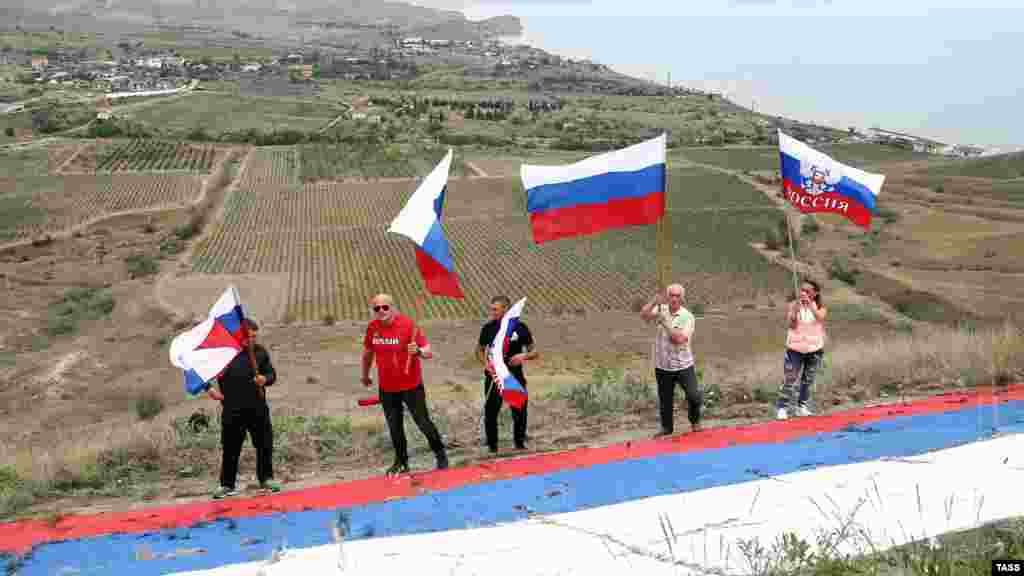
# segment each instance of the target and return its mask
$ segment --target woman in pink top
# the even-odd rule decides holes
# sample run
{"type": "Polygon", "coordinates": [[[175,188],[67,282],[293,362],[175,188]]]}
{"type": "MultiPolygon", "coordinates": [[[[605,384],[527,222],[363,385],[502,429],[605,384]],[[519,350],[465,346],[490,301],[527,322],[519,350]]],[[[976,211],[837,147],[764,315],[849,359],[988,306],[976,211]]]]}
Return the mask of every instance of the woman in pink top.
{"type": "Polygon", "coordinates": [[[793,400],[793,386],[800,380],[799,392],[796,413],[800,416],[808,416],[812,414],[807,405],[810,387],[823,358],[825,339],[824,323],[827,313],[826,307],[822,305],[819,283],[808,279],[802,283],[798,300],[790,303],[787,309],[787,334],[784,367],[784,379],[777,403],[777,418],[781,420],[787,419],[789,415],[787,409],[793,400]]]}

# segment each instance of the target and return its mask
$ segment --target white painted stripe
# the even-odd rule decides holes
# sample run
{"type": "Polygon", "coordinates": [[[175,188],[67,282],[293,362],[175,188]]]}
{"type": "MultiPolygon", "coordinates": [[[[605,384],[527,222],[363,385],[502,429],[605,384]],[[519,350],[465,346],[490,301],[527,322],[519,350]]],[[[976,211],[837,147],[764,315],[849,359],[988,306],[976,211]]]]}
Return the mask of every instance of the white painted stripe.
{"type": "Polygon", "coordinates": [[[868,189],[874,196],[878,197],[886,175],[870,173],[842,163],[796,139],[784,134],[780,129],[778,132],[780,151],[800,161],[802,165],[807,164],[830,167],[836,181],[843,176],[860,183],[868,189]]]}
{"type": "Polygon", "coordinates": [[[634,172],[658,164],[665,164],[667,135],[663,134],[655,138],[621,149],[599,154],[569,165],[547,166],[522,164],[521,169],[521,176],[525,191],[538,186],[548,184],[560,184],[612,172],[634,172]]]}
{"type": "Polygon", "coordinates": [[[854,535],[838,551],[842,553],[864,553],[1001,519],[1024,515],[1024,500],[1019,493],[1024,477],[1024,435],[1012,435],[910,458],[828,467],[729,486],[666,496],[484,528],[353,541],[345,544],[285,551],[277,560],[234,565],[212,570],[182,573],[178,576],[209,576],[311,574],[371,575],[411,573],[420,574],[477,574],[500,575],[639,573],[681,575],[723,570],[732,575],[751,572],[737,543],[755,538],[767,549],[785,532],[793,532],[815,547],[818,534],[849,527],[854,535]],[[659,517],[668,517],[676,535],[671,549],[678,564],[673,565],[659,517]]]}

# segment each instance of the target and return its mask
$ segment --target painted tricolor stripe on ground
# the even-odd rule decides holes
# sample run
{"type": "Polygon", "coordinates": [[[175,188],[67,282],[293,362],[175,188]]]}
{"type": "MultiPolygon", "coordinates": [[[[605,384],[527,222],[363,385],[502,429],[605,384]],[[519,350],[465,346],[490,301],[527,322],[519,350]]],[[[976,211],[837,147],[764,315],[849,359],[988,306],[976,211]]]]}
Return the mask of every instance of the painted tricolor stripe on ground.
{"type": "MultiPolygon", "coordinates": [[[[1020,435],[982,442],[996,428],[1003,434],[1016,434],[1024,424],[1024,387],[1018,386],[999,396],[945,395],[921,402],[738,428],[709,430],[664,441],[649,441],[500,462],[485,466],[428,473],[401,480],[373,479],[267,497],[62,520],[53,525],[28,522],[0,526],[0,548],[20,551],[37,544],[30,556],[22,559],[18,574],[131,572],[135,576],[195,571],[211,574],[253,574],[278,545],[286,545],[289,551],[265,573],[337,573],[338,549],[332,538],[342,512],[349,520],[345,550],[346,573],[389,573],[409,566],[424,574],[514,570],[518,573],[579,573],[599,567],[627,570],[623,546],[634,547],[629,560],[637,570],[654,572],[665,561],[654,558],[666,550],[657,513],[667,513],[677,534],[711,525],[707,531],[681,537],[673,548],[677,558],[698,564],[725,564],[730,541],[733,566],[739,557],[734,538],[758,534],[770,540],[786,529],[802,533],[837,521],[830,514],[864,496],[864,483],[877,484],[873,513],[886,522],[902,521],[909,536],[955,529],[993,518],[1023,514],[1017,487],[1024,478],[1020,435]],[[707,534],[708,557],[702,540],[695,556],[689,543],[707,534]],[[945,500],[953,497],[953,513],[947,521],[945,500]],[[980,512],[967,501],[984,496],[980,512]],[[920,486],[923,511],[917,511],[916,486],[920,486]]],[[[888,524],[884,524],[885,539],[903,538],[888,524]]]]}

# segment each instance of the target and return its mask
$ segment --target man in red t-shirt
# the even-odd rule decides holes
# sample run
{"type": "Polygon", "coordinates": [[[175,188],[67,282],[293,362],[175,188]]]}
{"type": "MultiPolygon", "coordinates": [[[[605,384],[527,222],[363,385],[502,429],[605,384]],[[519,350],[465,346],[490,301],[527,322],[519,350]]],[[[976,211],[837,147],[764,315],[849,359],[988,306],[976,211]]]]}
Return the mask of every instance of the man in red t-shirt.
{"type": "Polygon", "coordinates": [[[362,383],[367,387],[371,386],[370,369],[376,358],[378,370],[379,394],[395,452],[395,462],[387,472],[389,476],[409,472],[406,435],[404,431],[403,404],[408,407],[415,423],[427,439],[436,456],[438,469],[447,468],[448,464],[445,447],[438,431],[428,414],[422,376],[421,359],[433,358],[429,343],[410,318],[399,313],[394,307],[391,297],[386,294],[379,294],[370,301],[375,318],[369,325],[364,340],[364,349],[362,357],[362,383]]]}

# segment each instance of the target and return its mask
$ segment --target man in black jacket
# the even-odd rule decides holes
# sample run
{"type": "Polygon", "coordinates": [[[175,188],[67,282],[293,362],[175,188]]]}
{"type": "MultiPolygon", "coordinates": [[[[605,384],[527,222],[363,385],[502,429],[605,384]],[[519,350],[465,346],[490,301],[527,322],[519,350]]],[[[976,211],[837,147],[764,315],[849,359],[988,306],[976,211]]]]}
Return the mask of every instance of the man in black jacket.
{"type": "Polygon", "coordinates": [[[257,452],[257,476],[261,488],[273,492],[280,492],[280,485],[273,481],[272,456],[273,432],[269,409],[266,399],[265,387],[273,385],[277,378],[267,350],[255,341],[258,328],[255,322],[247,319],[249,341],[242,344],[246,346],[251,342],[259,374],[254,371],[248,350],[244,350],[237,355],[217,379],[220,391],[213,387],[208,389],[208,395],[222,404],[222,426],[221,435],[223,454],[219,488],[214,495],[215,499],[237,495],[236,482],[240,452],[247,432],[257,452]]]}
{"type": "MultiPolygon", "coordinates": [[[[492,298],[490,306],[491,320],[482,327],[478,341],[477,358],[484,367],[484,434],[486,443],[491,453],[496,453],[498,449],[498,417],[503,401],[495,381],[494,367],[490,362],[489,355],[490,349],[499,331],[502,318],[511,305],[510,297],[500,295],[492,298]]],[[[519,322],[513,331],[505,336],[503,356],[511,373],[526,388],[527,382],[523,369],[525,361],[537,358],[539,354],[534,348],[534,342],[531,332],[525,323],[519,322]]],[[[516,449],[522,450],[526,448],[527,430],[527,403],[520,409],[510,408],[513,419],[513,438],[516,449]]]]}

